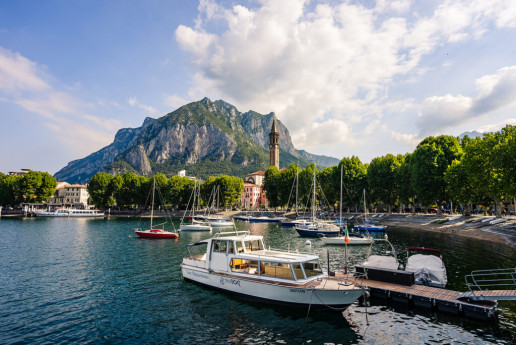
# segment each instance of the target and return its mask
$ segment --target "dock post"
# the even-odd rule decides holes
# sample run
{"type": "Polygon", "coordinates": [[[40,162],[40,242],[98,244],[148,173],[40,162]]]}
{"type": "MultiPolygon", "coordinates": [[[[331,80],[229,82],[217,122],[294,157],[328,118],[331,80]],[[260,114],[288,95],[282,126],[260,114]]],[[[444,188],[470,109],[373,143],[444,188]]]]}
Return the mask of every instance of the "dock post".
{"type": "Polygon", "coordinates": [[[0,206],[0,217],[1,219],[2,207],[2,206],[0,206]]]}

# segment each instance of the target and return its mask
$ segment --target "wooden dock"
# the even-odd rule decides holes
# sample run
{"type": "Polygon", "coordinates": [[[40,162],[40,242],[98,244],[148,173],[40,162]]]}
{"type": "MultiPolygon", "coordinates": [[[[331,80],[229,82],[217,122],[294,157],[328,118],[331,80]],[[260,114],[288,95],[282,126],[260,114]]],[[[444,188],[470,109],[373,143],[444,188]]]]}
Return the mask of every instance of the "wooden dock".
{"type": "Polygon", "coordinates": [[[489,300],[475,301],[470,300],[461,292],[439,288],[415,284],[408,286],[368,279],[340,273],[336,273],[336,279],[354,283],[366,287],[369,291],[372,298],[377,298],[410,305],[421,308],[433,309],[439,312],[463,315],[470,318],[486,320],[494,316],[497,303],[489,300]]]}

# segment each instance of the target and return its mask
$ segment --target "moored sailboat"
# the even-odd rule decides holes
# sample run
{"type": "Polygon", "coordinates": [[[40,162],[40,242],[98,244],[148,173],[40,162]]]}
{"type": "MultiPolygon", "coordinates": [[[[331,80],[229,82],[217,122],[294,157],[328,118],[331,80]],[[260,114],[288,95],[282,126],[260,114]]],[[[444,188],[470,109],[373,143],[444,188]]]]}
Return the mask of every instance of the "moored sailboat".
{"type": "MultiPolygon", "coordinates": [[[[177,238],[178,234],[175,232],[165,231],[164,228],[165,223],[160,224],[153,226],[154,210],[154,202],[155,198],[156,182],[155,178],[153,179],[152,196],[151,208],[150,221],[150,228],[146,230],[142,230],[139,226],[135,228],[135,232],[139,237],[156,239],[163,238],[177,238]]],[[[141,223],[141,217],[140,220],[141,223]]]]}

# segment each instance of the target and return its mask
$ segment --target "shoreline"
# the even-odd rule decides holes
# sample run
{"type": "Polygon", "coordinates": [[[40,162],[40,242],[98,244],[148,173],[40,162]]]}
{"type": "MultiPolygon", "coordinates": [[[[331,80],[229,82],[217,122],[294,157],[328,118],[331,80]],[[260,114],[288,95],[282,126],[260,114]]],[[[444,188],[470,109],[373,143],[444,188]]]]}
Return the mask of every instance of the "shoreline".
{"type": "Polygon", "coordinates": [[[426,231],[445,233],[495,242],[507,244],[516,248],[516,217],[506,217],[498,220],[494,217],[487,216],[435,215],[416,215],[392,214],[384,217],[383,224],[389,226],[394,226],[403,228],[418,229],[426,231]]]}

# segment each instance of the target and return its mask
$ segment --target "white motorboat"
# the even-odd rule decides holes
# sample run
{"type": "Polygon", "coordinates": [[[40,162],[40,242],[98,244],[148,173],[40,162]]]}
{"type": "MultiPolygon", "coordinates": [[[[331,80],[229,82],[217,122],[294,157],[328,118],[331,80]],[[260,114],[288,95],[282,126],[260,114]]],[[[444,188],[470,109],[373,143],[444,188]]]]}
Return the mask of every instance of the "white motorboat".
{"type": "Polygon", "coordinates": [[[104,213],[97,210],[78,209],[68,208],[61,209],[57,209],[53,211],[41,211],[36,213],[37,216],[42,217],[104,217],[104,213]]]}
{"type": "Polygon", "coordinates": [[[317,309],[326,309],[345,308],[356,301],[365,292],[362,288],[326,274],[322,269],[317,255],[266,249],[263,242],[263,236],[250,235],[248,231],[232,231],[217,234],[212,238],[189,244],[189,252],[193,246],[201,245],[206,246],[206,250],[202,253],[196,255],[192,254],[183,258],[181,266],[183,278],[201,285],[246,298],[269,303],[317,309]]]}
{"type": "Polygon", "coordinates": [[[427,285],[435,287],[444,288],[447,283],[447,274],[440,250],[420,247],[409,247],[407,250],[407,261],[405,271],[414,272],[415,284],[427,285]],[[414,252],[419,251],[432,254],[417,254],[409,255],[410,252],[414,252]],[[435,254],[440,256],[431,255],[435,254]]]}

